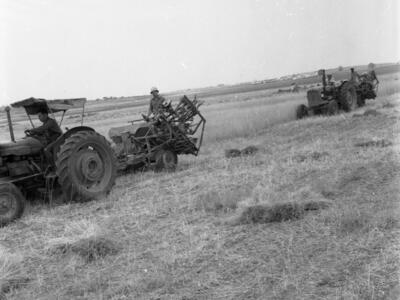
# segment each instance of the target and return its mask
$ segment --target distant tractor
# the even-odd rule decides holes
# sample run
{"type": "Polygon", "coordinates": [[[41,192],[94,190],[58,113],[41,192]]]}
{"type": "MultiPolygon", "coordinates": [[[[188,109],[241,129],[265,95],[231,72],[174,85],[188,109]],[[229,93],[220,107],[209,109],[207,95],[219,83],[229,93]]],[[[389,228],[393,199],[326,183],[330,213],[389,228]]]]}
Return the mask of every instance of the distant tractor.
{"type": "Polygon", "coordinates": [[[197,156],[202,143],[206,119],[199,113],[199,107],[202,103],[196,100],[190,100],[187,96],[183,96],[177,106],[174,109],[170,103],[164,105],[162,109],[152,118],[142,115],[143,119],[133,121],[129,131],[126,127],[110,129],[109,134],[114,143],[114,150],[116,154],[118,162],[118,170],[135,169],[151,169],[155,171],[174,171],[177,165],[179,154],[191,154],[197,156]]]}
{"type": "MultiPolygon", "coordinates": [[[[11,142],[0,144],[0,227],[5,225],[20,217],[23,213],[26,199],[39,192],[48,196],[56,185],[60,187],[66,200],[83,201],[95,198],[108,193],[114,184],[116,175],[116,163],[112,148],[105,138],[90,127],[80,126],[69,129],[61,135],[53,142],[49,144],[43,144],[41,135],[29,134],[20,140],[15,141],[12,121],[9,106],[6,110],[9,127],[11,142]]],[[[85,102],[85,98],[76,99],[50,100],[30,98],[10,105],[15,108],[24,108],[33,127],[35,126],[30,117],[44,110],[52,116],[58,112],[63,113],[59,125],[60,125],[67,110],[75,108],[82,108],[82,123],[85,102]]]]}
{"type": "Polygon", "coordinates": [[[300,119],[310,115],[332,115],[336,114],[341,110],[348,112],[353,110],[358,106],[364,106],[366,99],[372,99],[376,97],[375,87],[371,81],[366,77],[355,75],[353,68],[351,71],[351,80],[343,81],[338,84],[329,80],[327,81],[325,70],[321,70],[317,73],[322,77],[322,88],[318,89],[312,89],[307,91],[308,108],[305,104],[299,105],[296,110],[296,117],[300,119]]]}
{"type": "Polygon", "coordinates": [[[306,105],[302,104],[297,107],[296,114],[297,118],[300,119],[310,115],[333,115],[338,113],[340,108],[345,111],[350,111],[356,108],[357,104],[357,92],[356,85],[351,81],[345,81],[338,85],[333,82],[327,82],[325,70],[321,70],[317,73],[322,77],[322,89],[312,89],[307,91],[308,108],[306,105]]]}

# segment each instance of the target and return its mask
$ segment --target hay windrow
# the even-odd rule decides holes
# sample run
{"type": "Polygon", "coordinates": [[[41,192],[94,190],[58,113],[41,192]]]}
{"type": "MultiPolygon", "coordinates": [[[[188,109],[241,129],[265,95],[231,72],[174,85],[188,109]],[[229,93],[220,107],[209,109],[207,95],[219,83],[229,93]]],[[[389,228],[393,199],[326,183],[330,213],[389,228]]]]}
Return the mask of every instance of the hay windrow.
{"type": "Polygon", "coordinates": [[[77,255],[89,263],[100,258],[103,258],[109,255],[116,255],[121,249],[117,242],[113,240],[103,236],[93,236],[91,237],[83,238],[76,241],[72,242],[63,243],[55,245],[51,248],[49,252],[54,255],[64,255],[73,254],[77,255]]]}
{"type": "Polygon", "coordinates": [[[281,222],[300,219],[309,211],[324,209],[329,207],[331,203],[325,200],[310,200],[312,201],[301,202],[299,203],[295,202],[291,202],[281,203],[270,205],[259,205],[249,206],[242,209],[239,215],[228,221],[228,224],[233,225],[237,225],[257,223],[264,223],[281,222]]]}
{"type": "Polygon", "coordinates": [[[259,147],[252,145],[246,147],[241,150],[237,149],[226,149],[225,152],[225,157],[228,158],[232,158],[244,156],[248,156],[255,155],[260,150],[259,147]]]}
{"type": "Polygon", "coordinates": [[[394,144],[390,141],[385,139],[381,139],[377,140],[372,140],[361,142],[355,143],[354,146],[359,147],[378,147],[382,148],[391,146],[394,144]]]}

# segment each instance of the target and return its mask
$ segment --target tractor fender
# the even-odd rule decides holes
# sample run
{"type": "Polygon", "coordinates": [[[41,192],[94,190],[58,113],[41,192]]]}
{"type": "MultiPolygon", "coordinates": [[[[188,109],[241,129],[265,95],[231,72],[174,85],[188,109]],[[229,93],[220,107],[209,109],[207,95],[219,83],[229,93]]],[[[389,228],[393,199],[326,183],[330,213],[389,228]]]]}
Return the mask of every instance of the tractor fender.
{"type": "Polygon", "coordinates": [[[70,129],[62,135],[59,139],[63,139],[64,140],[71,136],[73,134],[77,132],[86,131],[90,131],[94,132],[95,130],[93,128],[86,126],[77,126],[79,127],[75,127],[71,129],[70,129]]]}
{"type": "Polygon", "coordinates": [[[52,157],[54,161],[50,163],[54,164],[56,156],[61,146],[67,138],[69,138],[72,134],[83,131],[90,131],[94,132],[95,131],[93,128],[86,126],[78,126],[68,130],[68,131],[63,134],[55,141],[47,146],[44,150],[44,151],[48,153],[47,157],[52,157]]]}

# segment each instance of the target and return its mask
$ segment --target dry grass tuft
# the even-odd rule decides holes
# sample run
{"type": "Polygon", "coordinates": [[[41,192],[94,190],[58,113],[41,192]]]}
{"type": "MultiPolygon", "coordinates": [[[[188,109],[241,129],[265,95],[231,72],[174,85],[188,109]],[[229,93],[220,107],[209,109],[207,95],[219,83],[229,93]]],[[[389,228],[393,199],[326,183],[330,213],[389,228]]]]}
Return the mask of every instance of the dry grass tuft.
{"type": "Polygon", "coordinates": [[[31,280],[24,274],[23,269],[21,265],[22,261],[22,257],[16,254],[12,254],[8,252],[2,248],[0,248],[0,299],[6,299],[5,294],[26,284],[31,280]]]}
{"type": "Polygon", "coordinates": [[[242,210],[239,216],[227,222],[231,225],[235,225],[257,223],[263,223],[280,222],[299,219],[303,217],[307,211],[315,210],[324,209],[330,206],[330,202],[323,200],[314,200],[301,203],[291,202],[283,203],[279,203],[272,205],[256,205],[247,207],[242,210]]]}
{"type": "Polygon", "coordinates": [[[359,147],[387,147],[393,145],[393,143],[392,142],[385,139],[380,139],[382,140],[372,140],[363,142],[355,143],[354,146],[359,147]]]}
{"type": "Polygon", "coordinates": [[[81,239],[73,243],[67,243],[56,245],[49,250],[53,254],[59,254],[63,255],[74,254],[80,256],[85,262],[89,263],[98,259],[104,257],[108,255],[113,255],[117,254],[120,250],[120,248],[116,242],[103,236],[93,236],[93,237],[81,239]]]}
{"type": "Polygon", "coordinates": [[[227,158],[231,158],[243,156],[250,156],[256,154],[259,150],[259,148],[253,145],[250,145],[241,150],[237,149],[226,149],[225,152],[225,157],[227,158]]]}
{"type": "Polygon", "coordinates": [[[248,146],[241,150],[241,154],[242,156],[246,156],[253,155],[259,151],[259,148],[253,145],[249,146],[248,146]]]}
{"type": "Polygon", "coordinates": [[[119,244],[113,239],[108,237],[111,235],[106,230],[90,220],[80,220],[66,225],[65,227],[63,236],[49,241],[48,253],[52,255],[67,255],[74,254],[84,259],[84,261],[88,263],[105,256],[117,254],[120,250],[119,244]]]}
{"type": "Polygon", "coordinates": [[[329,153],[324,151],[325,152],[312,151],[314,152],[303,154],[298,154],[294,156],[293,155],[293,160],[300,163],[301,162],[303,162],[307,160],[315,160],[319,161],[328,156],[329,156],[329,153]]]}
{"type": "Polygon", "coordinates": [[[241,151],[238,149],[226,149],[225,152],[225,156],[226,158],[230,158],[239,157],[241,155],[241,151]]]}

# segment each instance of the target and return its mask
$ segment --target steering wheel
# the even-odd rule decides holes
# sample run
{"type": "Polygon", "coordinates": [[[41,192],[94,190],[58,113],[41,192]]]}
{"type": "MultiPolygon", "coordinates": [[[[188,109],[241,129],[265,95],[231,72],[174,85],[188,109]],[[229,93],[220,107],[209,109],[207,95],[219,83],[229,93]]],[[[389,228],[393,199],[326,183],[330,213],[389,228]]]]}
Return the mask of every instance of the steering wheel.
{"type": "Polygon", "coordinates": [[[24,132],[27,137],[31,137],[32,135],[31,131],[29,129],[25,129],[27,130],[24,130],[24,132]]]}
{"type": "Polygon", "coordinates": [[[23,132],[25,133],[27,137],[45,137],[45,134],[43,133],[36,133],[30,132],[32,131],[28,129],[23,132]]]}

